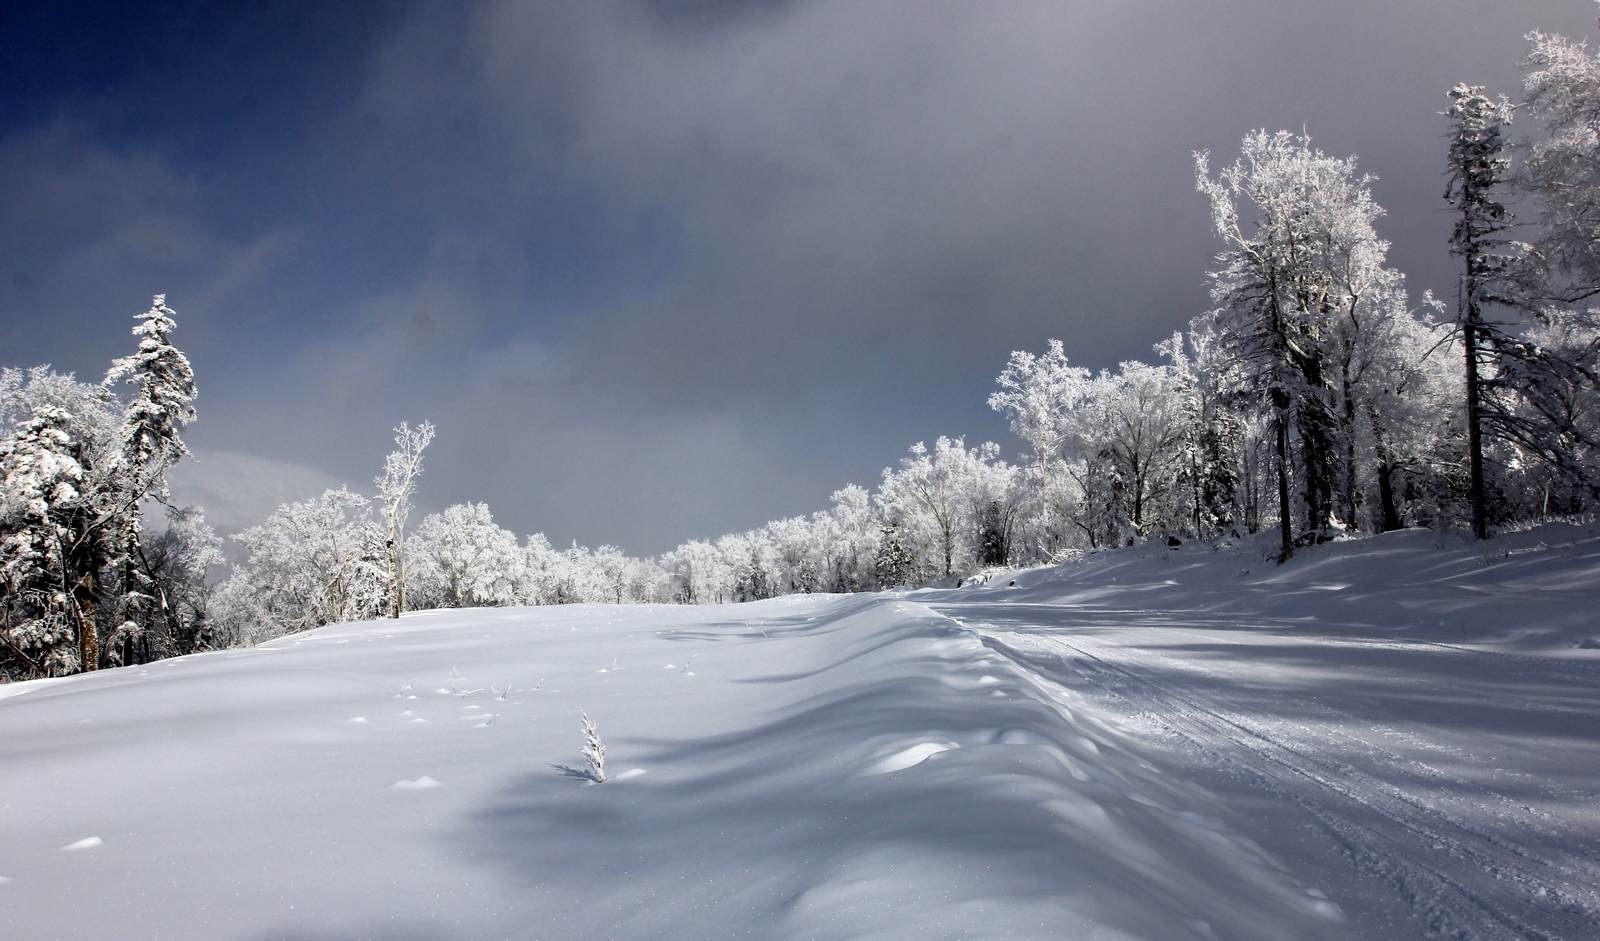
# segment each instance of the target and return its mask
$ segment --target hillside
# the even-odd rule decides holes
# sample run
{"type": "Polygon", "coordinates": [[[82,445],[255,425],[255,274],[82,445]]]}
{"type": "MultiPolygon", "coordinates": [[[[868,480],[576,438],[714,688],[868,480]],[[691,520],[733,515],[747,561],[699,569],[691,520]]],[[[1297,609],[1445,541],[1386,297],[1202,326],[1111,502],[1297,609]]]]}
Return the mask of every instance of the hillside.
{"type": "Polygon", "coordinates": [[[1149,547],[1001,577],[981,588],[781,599],[733,607],[581,606],[424,612],[389,621],[334,626],[248,648],[0,689],[0,897],[12,938],[439,939],[498,938],[1411,938],[1582,938],[1600,935],[1600,650],[1600,537],[1595,526],[1550,525],[1479,547],[1421,531],[1327,545],[1278,568],[1255,547],[1149,547]],[[607,749],[608,784],[581,778],[580,713],[594,718],[607,749]]]}

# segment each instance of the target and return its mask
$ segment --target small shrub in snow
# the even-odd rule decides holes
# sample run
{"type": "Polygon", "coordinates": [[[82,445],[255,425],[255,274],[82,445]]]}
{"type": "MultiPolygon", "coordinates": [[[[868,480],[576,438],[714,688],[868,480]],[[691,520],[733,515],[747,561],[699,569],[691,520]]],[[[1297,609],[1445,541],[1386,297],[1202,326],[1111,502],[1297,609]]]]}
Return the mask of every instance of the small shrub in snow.
{"type": "Polygon", "coordinates": [[[585,742],[582,753],[587,762],[589,774],[595,783],[604,783],[606,779],[604,767],[605,757],[605,750],[594,723],[587,715],[583,714],[583,729],[585,742]]]}

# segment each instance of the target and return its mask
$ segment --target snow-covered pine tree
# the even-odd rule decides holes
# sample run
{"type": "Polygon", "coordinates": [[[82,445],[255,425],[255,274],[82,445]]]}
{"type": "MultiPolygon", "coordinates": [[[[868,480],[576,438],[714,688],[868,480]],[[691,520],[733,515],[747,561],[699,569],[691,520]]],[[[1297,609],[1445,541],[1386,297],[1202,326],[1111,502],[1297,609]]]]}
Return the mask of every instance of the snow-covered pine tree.
{"type": "Polygon", "coordinates": [[[179,629],[170,599],[157,585],[140,542],[140,514],[137,507],[148,496],[164,503],[169,495],[165,472],[189,452],[180,437],[180,429],[195,419],[194,399],[198,396],[193,371],[187,357],[167,339],[176,328],[175,312],[166,305],[165,295],[155,295],[150,309],[136,317],[140,322],[132,331],[140,339],[137,353],[114,361],[103,383],[111,391],[119,381],[134,385],[133,397],[124,406],[120,431],[121,452],[117,469],[134,502],[121,521],[119,534],[122,566],[118,605],[118,638],[128,641],[146,632],[151,613],[160,612],[155,622],[173,644],[179,629]]]}
{"type": "Polygon", "coordinates": [[[9,656],[20,659],[29,675],[58,675],[73,672],[83,660],[85,644],[72,644],[83,636],[82,622],[73,603],[65,550],[72,537],[66,517],[69,508],[79,500],[84,471],[72,450],[71,415],[56,406],[39,407],[24,425],[0,443],[0,466],[3,470],[4,540],[0,544],[0,576],[4,585],[6,610],[5,641],[9,656]]]}
{"type": "Polygon", "coordinates": [[[1452,120],[1445,198],[1458,215],[1450,240],[1451,252],[1464,260],[1457,325],[1463,343],[1472,530],[1478,539],[1488,538],[1488,520],[1484,476],[1483,430],[1486,423],[1485,408],[1492,400],[1486,393],[1494,377],[1484,360],[1485,352],[1510,346],[1507,334],[1485,322],[1483,307],[1506,299],[1504,279],[1514,244],[1503,234],[1513,225],[1511,216],[1499,199],[1499,191],[1510,169],[1509,142],[1503,134],[1512,117],[1510,104],[1503,98],[1495,102],[1484,95],[1481,87],[1461,84],[1450,90],[1451,106],[1443,113],[1452,120]]]}
{"type": "Polygon", "coordinates": [[[168,336],[176,329],[175,312],[166,305],[165,295],[155,295],[150,309],[136,317],[140,322],[132,331],[140,339],[137,353],[115,360],[105,379],[106,388],[113,389],[119,380],[135,385],[135,392],[124,408],[121,432],[124,459],[144,493],[165,498],[167,493],[164,471],[188,452],[178,432],[197,417],[193,402],[197,395],[193,370],[185,355],[169,342],[168,336]]]}

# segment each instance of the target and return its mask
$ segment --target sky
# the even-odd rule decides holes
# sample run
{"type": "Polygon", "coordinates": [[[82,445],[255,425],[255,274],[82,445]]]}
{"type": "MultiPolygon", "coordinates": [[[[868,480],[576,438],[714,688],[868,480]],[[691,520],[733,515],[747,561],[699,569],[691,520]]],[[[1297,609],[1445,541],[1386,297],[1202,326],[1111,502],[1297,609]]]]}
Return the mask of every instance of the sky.
{"type": "Polygon", "coordinates": [[[275,505],[342,483],[369,491],[399,421],[437,425],[417,499],[422,511],[484,500],[504,527],[644,554],[822,508],[846,482],[870,486],[916,442],[946,435],[1022,448],[985,401],[1011,351],[1062,340],[1073,363],[1097,369],[1139,357],[1208,306],[1206,272],[1219,245],[1194,180],[1194,151],[1226,164],[1253,128],[1305,130],[1331,156],[1356,155],[1387,215],[1378,225],[1413,292],[1449,295],[1456,281],[1442,200],[1446,91],[1461,80],[1515,97],[1528,30],[1594,36],[1596,5],[1578,0],[1418,0],[996,3],[785,0],[595,0],[591,2],[173,2],[9,4],[0,26],[0,365],[48,364],[92,380],[133,347],[132,317],[165,292],[201,389],[189,460],[174,471],[175,493],[226,531],[262,521],[275,505]]]}

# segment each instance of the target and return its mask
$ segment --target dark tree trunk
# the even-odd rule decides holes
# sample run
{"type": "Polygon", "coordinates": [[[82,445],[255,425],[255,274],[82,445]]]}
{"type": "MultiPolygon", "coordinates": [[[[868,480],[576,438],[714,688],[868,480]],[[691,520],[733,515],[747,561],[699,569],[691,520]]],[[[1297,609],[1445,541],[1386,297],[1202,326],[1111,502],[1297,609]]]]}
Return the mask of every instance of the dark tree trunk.
{"type": "Polygon", "coordinates": [[[1385,533],[1403,528],[1397,509],[1392,478],[1393,469],[1387,461],[1382,461],[1377,470],[1379,493],[1382,516],[1382,528],[1385,533]]]}
{"type": "Polygon", "coordinates": [[[1287,560],[1293,553],[1291,498],[1290,491],[1290,455],[1288,439],[1288,427],[1286,409],[1280,408],[1277,416],[1275,432],[1276,436],[1277,470],[1281,542],[1280,563],[1287,560]]]}
{"type": "Polygon", "coordinates": [[[1481,386],[1478,367],[1478,306],[1474,297],[1475,286],[1470,276],[1465,286],[1466,315],[1463,330],[1465,353],[1465,383],[1466,387],[1470,485],[1470,496],[1472,507],[1472,530],[1477,539],[1488,539],[1488,531],[1484,481],[1484,469],[1481,424],[1481,386]]]}
{"type": "Polygon", "coordinates": [[[98,669],[99,648],[95,620],[95,608],[93,578],[86,573],[73,590],[78,617],[78,631],[80,670],[86,672],[98,669]]]}

